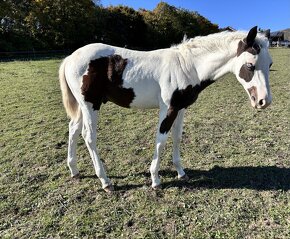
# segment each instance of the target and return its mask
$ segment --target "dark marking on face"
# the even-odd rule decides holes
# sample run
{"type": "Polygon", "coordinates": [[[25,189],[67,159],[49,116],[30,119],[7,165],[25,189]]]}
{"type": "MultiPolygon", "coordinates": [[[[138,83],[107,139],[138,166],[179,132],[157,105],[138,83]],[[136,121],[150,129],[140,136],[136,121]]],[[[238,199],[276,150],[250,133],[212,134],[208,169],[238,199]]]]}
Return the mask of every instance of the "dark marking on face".
{"type": "Polygon", "coordinates": [[[249,52],[251,54],[255,55],[259,54],[261,49],[260,50],[260,46],[255,42],[254,41],[253,45],[247,45],[246,40],[245,38],[244,40],[243,40],[238,43],[237,56],[238,57],[244,52],[249,52]]]}
{"type": "Polygon", "coordinates": [[[252,79],[254,75],[254,70],[248,67],[247,64],[246,64],[242,65],[242,66],[239,73],[239,77],[240,77],[246,81],[246,82],[250,82],[252,79]]]}
{"type": "MultiPolygon", "coordinates": [[[[247,52],[253,55],[257,55],[259,54],[261,49],[259,45],[255,42],[255,40],[257,33],[257,27],[253,27],[249,32],[246,38],[242,40],[238,43],[237,53],[237,57],[239,57],[242,53],[247,52]]],[[[247,63],[243,65],[242,66],[240,70],[239,75],[239,76],[247,82],[250,82],[254,76],[255,66],[249,63],[247,65],[247,63]]]]}
{"type": "Polygon", "coordinates": [[[249,87],[248,91],[250,95],[252,101],[256,102],[258,98],[257,92],[257,88],[254,86],[250,88],[249,87]]]}
{"type": "Polygon", "coordinates": [[[214,82],[213,80],[206,80],[201,82],[201,84],[193,86],[192,85],[188,85],[185,89],[180,90],[177,88],[173,93],[171,97],[170,105],[165,118],[162,122],[159,129],[160,133],[165,134],[163,133],[168,133],[171,128],[174,121],[178,114],[178,111],[184,108],[186,108],[192,104],[197,100],[199,93],[203,90],[208,86],[214,82]]]}
{"type": "Polygon", "coordinates": [[[108,100],[120,106],[124,107],[129,108],[135,96],[134,92],[132,88],[122,88],[123,81],[122,76],[124,71],[127,64],[127,60],[118,55],[110,55],[112,56],[98,58],[100,59],[92,60],[89,64],[88,71],[87,75],[83,75],[83,84],[81,88],[85,101],[92,102],[94,110],[99,110],[102,103],[106,103],[108,100]]]}

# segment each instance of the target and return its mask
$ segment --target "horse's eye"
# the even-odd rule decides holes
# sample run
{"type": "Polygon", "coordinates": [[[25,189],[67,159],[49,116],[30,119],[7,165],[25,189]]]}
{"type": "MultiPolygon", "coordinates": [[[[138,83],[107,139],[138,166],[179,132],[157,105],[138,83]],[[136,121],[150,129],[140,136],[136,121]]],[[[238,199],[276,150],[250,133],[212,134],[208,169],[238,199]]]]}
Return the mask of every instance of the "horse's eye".
{"type": "Polygon", "coordinates": [[[259,45],[256,43],[255,42],[252,48],[256,50],[257,52],[257,54],[259,54],[261,49],[260,45],[259,45]]]}
{"type": "Polygon", "coordinates": [[[251,63],[246,63],[247,69],[251,71],[254,71],[255,70],[255,66],[251,63]]]}

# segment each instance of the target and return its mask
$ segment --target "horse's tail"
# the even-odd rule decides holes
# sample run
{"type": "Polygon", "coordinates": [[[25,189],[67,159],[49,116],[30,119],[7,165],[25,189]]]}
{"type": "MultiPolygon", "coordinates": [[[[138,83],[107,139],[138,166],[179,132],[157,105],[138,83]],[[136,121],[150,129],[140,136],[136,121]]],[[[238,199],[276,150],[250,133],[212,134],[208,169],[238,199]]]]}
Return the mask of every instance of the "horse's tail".
{"type": "Polygon", "coordinates": [[[65,68],[68,58],[65,58],[61,65],[59,69],[59,74],[60,88],[61,88],[63,104],[65,108],[67,114],[71,119],[75,119],[79,117],[80,112],[78,103],[67,83],[66,77],[65,74],[65,68]]]}

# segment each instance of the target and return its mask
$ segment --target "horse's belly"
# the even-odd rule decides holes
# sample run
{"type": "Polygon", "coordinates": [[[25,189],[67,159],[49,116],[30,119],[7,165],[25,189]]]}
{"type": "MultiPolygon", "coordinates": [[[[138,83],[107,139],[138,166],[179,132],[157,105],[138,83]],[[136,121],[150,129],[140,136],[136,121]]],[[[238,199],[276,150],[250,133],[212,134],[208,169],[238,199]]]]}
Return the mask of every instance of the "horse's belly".
{"type": "Polygon", "coordinates": [[[132,88],[134,92],[135,96],[131,104],[130,103],[130,107],[135,108],[139,108],[143,109],[150,108],[158,108],[159,106],[160,92],[160,88],[156,81],[150,81],[152,82],[148,82],[148,84],[143,84],[141,83],[132,87],[130,87],[130,84],[125,86],[126,88],[132,88]]]}

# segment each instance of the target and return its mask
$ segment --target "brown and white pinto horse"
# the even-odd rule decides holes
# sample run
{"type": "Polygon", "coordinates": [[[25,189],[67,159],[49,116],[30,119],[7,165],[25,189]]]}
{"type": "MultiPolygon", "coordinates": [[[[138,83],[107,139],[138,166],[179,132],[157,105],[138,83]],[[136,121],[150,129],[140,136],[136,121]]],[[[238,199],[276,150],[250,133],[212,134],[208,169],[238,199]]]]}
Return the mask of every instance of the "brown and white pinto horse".
{"type": "Polygon", "coordinates": [[[76,146],[78,137],[81,132],[93,161],[96,173],[106,191],[112,191],[113,187],[105,172],[103,165],[98,155],[96,145],[96,133],[98,112],[102,104],[110,101],[120,106],[130,108],[160,108],[159,123],[156,138],[156,148],[150,169],[153,189],[158,187],[161,183],[158,173],[160,165],[160,158],[161,152],[164,147],[170,130],[172,131],[173,143],[173,163],[180,179],[188,179],[181,164],[179,147],[182,134],[184,112],[186,108],[195,102],[199,93],[209,85],[228,72],[234,73],[237,79],[242,85],[249,96],[252,106],[259,109],[265,108],[270,104],[272,99],[269,86],[269,68],[272,62],[268,49],[268,39],[261,34],[257,34],[257,27],[253,27],[248,33],[242,32],[224,32],[201,37],[185,40],[180,44],[170,48],[146,52],[132,50],[101,44],[91,44],[78,49],[64,60],[60,67],[59,74],[64,106],[71,119],[69,126],[68,165],[72,177],[79,177],[79,172],[77,165],[76,146]]]}

